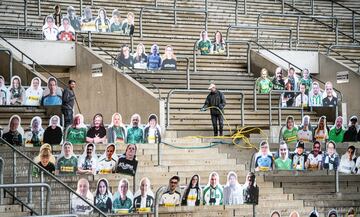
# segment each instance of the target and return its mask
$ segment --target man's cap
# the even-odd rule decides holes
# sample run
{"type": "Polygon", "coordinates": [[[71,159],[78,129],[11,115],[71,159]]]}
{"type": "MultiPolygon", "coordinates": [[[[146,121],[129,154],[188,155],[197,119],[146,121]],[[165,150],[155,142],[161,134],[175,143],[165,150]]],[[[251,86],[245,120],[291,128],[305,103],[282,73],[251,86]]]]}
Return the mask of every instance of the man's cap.
{"type": "Polygon", "coordinates": [[[216,85],[213,83],[212,82],[208,88],[209,90],[213,88],[216,88],[216,85]]]}

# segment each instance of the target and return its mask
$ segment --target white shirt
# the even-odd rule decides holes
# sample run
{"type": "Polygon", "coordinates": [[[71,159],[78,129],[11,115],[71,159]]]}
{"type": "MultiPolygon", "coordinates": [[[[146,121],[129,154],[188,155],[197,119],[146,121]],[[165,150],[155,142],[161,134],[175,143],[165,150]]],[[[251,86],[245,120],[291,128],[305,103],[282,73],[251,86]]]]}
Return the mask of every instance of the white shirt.
{"type": "Polygon", "coordinates": [[[319,154],[315,157],[313,153],[311,153],[308,155],[309,167],[310,168],[314,169],[318,169],[319,162],[320,164],[322,161],[322,154],[319,154]]]}
{"type": "Polygon", "coordinates": [[[307,107],[308,103],[308,96],[304,94],[303,96],[302,103],[301,105],[301,98],[302,94],[300,94],[296,97],[295,102],[295,106],[298,107],[302,106],[303,105],[305,107],[307,107]]]}
{"type": "Polygon", "coordinates": [[[179,192],[175,191],[174,193],[167,191],[162,196],[160,200],[160,204],[162,205],[169,206],[173,206],[180,205],[181,196],[179,192]]]}

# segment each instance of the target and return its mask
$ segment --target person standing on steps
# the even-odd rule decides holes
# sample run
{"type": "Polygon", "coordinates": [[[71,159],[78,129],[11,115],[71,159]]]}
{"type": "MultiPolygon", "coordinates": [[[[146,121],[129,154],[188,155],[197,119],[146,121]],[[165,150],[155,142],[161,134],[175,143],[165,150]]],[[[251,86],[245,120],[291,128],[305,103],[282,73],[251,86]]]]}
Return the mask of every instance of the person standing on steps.
{"type": "Polygon", "coordinates": [[[65,129],[70,125],[72,124],[73,120],[73,109],[75,101],[75,95],[74,90],[76,86],[76,82],[73,80],[69,80],[68,84],[68,88],[65,89],[62,96],[62,112],[64,115],[64,122],[65,129]]]}
{"type": "Polygon", "coordinates": [[[215,84],[211,83],[209,87],[210,92],[206,99],[204,104],[202,108],[199,110],[204,111],[210,107],[210,111],[212,124],[214,133],[214,136],[223,135],[223,113],[226,102],[224,94],[218,90],[217,89],[215,84]],[[219,123],[219,129],[217,124],[217,123],[219,123]]]}

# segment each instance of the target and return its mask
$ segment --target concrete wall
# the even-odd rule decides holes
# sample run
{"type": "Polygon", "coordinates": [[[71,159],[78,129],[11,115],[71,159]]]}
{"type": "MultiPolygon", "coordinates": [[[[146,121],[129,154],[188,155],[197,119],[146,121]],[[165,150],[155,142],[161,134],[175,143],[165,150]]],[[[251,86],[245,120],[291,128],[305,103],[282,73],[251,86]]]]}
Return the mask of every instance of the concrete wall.
{"type": "MultiPolygon", "coordinates": [[[[30,85],[31,80],[34,76],[32,72],[31,74],[30,68],[32,67],[27,67],[18,61],[16,57],[14,57],[12,63],[13,76],[16,75],[20,76],[22,80],[22,85],[30,85]]],[[[7,52],[0,52],[0,75],[2,75],[5,79],[6,84],[9,85],[10,83],[9,64],[9,56],[7,52]]]]}
{"type": "Polygon", "coordinates": [[[256,76],[254,77],[258,77],[260,76],[260,72],[262,68],[266,68],[269,72],[269,75],[272,76],[274,75],[275,70],[278,66],[278,65],[274,63],[271,59],[260,53],[254,50],[251,50],[250,55],[250,62],[251,72],[256,76]]]}
{"type": "MultiPolygon", "coordinates": [[[[29,40],[23,39],[8,39],[9,42],[13,44],[23,52],[37,62],[38,64],[43,65],[69,66],[75,66],[76,62],[75,53],[75,42],[50,41],[29,40]]],[[[7,48],[11,49],[14,55],[21,59],[21,54],[14,49],[8,44],[4,41],[0,40],[0,44],[7,48]]],[[[27,58],[23,58],[25,63],[32,63],[27,58]]]]}
{"type": "Polygon", "coordinates": [[[129,123],[132,114],[139,113],[142,118],[142,123],[147,123],[147,121],[149,114],[153,113],[157,114],[162,125],[164,122],[164,102],[158,100],[157,96],[126,74],[122,74],[119,70],[109,65],[100,57],[81,45],[76,45],[76,67],[72,68],[70,72],[70,79],[73,79],[77,81],[76,95],[80,106],[81,111],[85,118],[86,123],[90,123],[94,114],[99,113],[104,114],[104,123],[110,123],[112,114],[117,111],[122,115],[124,123],[129,123]],[[93,64],[102,64],[103,68],[102,67],[103,77],[92,77],[91,68],[93,64]]]}
{"type": "MultiPolygon", "coordinates": [[[[318,54],[318,52],[302,51],[298,51],[278,50],[271,50],[271,51],[302,69],[306,68],[309,69],[310,73],[315,74],[319,73],[318,54]]],[[[283,67],[284,68],[288,68],[288,64],[284,61],[265,50],[260,50],[260,53],[267,57],[271,60],[278,65],[283,67]]]]}
{"type": "Polygon", "coordinates": [[[359,116],[360,112],[360,102],[359,98],[360,88],[360,76],[353,71],[352,69],[341,63],[332,58],[322,54],[319,54],[319,63],[320,73],[316,77],[323,81],[331,81],[336,89],[342,92],[344,98],[343,102],[346,102],[347,117],[350,117],[351,115],[355,115],[359,116]],[[349,72],[349,83],[345,83],[337,84],[336,81],[336,72],[347,71],[349,72]]]}

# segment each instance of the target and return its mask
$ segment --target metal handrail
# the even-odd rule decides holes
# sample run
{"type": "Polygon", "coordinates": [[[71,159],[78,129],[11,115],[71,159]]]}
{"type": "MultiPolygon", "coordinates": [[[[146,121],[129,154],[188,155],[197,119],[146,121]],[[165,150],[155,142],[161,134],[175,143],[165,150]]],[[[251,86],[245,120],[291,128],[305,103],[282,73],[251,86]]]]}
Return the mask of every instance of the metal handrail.
{"type": "MultiPolygon", "coordinates": [[[[57,82],[63,85],[63,87],[67,87],[67,83],[66,85],[61,79],[59,79],[53,74],[41,65],[39,64],[34,60],[26,54],[23,52],[13,44],[6,39],[2,36],[0,34],[0,39],[1,39],[11,46],[13,48],[18,52],[21,54],[23,60],[24,56],[25,57],[32,62],[33,67],[33,71],[35,71],[36,66],[40,67],[42,70],[51,76],[55,78],[56,78],[57,82]]],[[[81,113],[81,111],[77,101],[76,96],[75,98],[76,104],[78,108],[79,113],[81,113]]],[[[42,79],[46,84],[48,82],[42,79]]]]}
{"type": "MultiPolygon", "coordinates": [[[[335,30],[335,43],[338,44],[338,32],[339,34],[338,25],[338,19],[337,17],[329,16],[318,16],[302,14],[298,15],[294,14],[284,14],[260,13],[257,18],[257,26],[260,26],[260,20],[262,16],[282,17],[298,18],[297,19],[297,26],[296,30],[297,34],[296,39],[297,43],[299,43],[300,33],[300,19],[303,18],[320,19],[326,19],[335,20],[336,25],[335,30]]],[[[284,0],[281,1],[284,2],[284,0]]],[[[259,34],[258,32],[257,34],[259,34]]]]}
{"type": "Polygon", "coordinates": [[[21,205],[22,206],[28,209],[28,211],[29,209],[31,214],[39,216],[40,214],[38,213],[31,207],[29,205],[18,198],[11,192],[6,189],[3,189],[5,193],[11,195],[9,196],[13,197],[13,201],[16,201],[20,203],[21,205]]]}
{"type": "Polygon", "coordinates": [[[11,50],[7,48],[3,47],[0,47],[0,51],[8,52],[9,56],[9,83],[11,83],[11,79],[13,75],[12,67],[13,59],[13,54],[11,50]]]}
{"type": "MultiPolygon", "coordinates": [[[[279,104],[281,103],[281,94],[285,92],[301,93],[299,92],[301,91],[297,91],[281,90],[275,90],[271,89],[269,93],[269,125],[272,126],[272,93],[280,93],[280,97],[279,104]]],[[[303,96],[302,98],[301,96],[301,104],[300,108],[298,107],[282,108],[282,106],[280,105],[277,107],[278,111],[278,121],[279,127],[281,124],[281,111],[282,109],[293,110],[301,110],[301,116],[303,119],[304,113],[304,108],[302,105],[303,96]]],[[[274,107],[275,109],[277,108],[275,107],[274,107]]]]}
{"type": "MultiPolygon", "coordinates": [[[[319,47],[323,47],[324,49],[329,50],[341,57],[357,65],[358,65],[359,69],[358,67],[359,72],[358,75],[360,72],[360,64],[352,59],[351,59],[337,51],[336,51],[329,47],[332,45],[330,45],[328,46],[324,44],[317,42],[319,41],[304,40],[299,43],[310,44],[315,44],[319,47]]],[[[343,45],[334,45],[333,48],[335,48],[339,46],[342,47],[343,45]]],[[[351,46],[357,46],[355,45],[349,44],[350,47],[351,46]]],[[[330,51],[329,54],[325,54],[328,55],[330,55],[330,51]]],[[[348,46],[348,45],[344,45],[346,46],[348,46]]]]}
{"type": "MultiPolygon", "coordinates": [[[[68,192],[73,194],[80,198],[81,200],[93,208],[95,211],[99,213],[99,215],[106,217],[107,215],[97,207],[90,202],[85,198],[80,195],[57,177],[45,169],[35,162],[30,158],[22,152],[18,150],[12,145],[10,144],[2,138],[0,138],[0,142],[7,145],[10,149],[12,149],[14,154],[18,154],[21,156],[34,166],[38,168],[39,170],[40,171],[50,177],[51,177],[51,179],[56,181],[57,182],[67,190],[68,192]]],[[[14,174],[16,171],[15,169],[16,165],[15,163],[13,170],[14,174]]]]}
{"type": "Polygon", "coordinates": [[[357,74],[360,74],[360,63],[357,62],[343,55],[338,52],[333,50],[333,49],[340,48],[354,48],[359,49],[360,47],[360,45],[330,45],[327,49],[326,55],[329,56],[331,51],[339,55],[349,61],[350,61],[355,64],[358,65],[358,70],[357,74]]]}
{"type": "MultiPolygon", "coordinates": [[[[238,21],[237,16],[238,18],[238,12],[239,0],[235,0],[236,5],[235,6],[235,18],[234,16],[235,21],[235,25],[238,25],[238,21]]],[[[243,3],[243,14],[246,15],[247,15],[247,0],[244,0],[243,3]]]]}
{"type": "Polygon", "coordinates": [[[177,56],[177,59],[185,59],[186,61],[186,86],[187,89],[190,89],[190,61],[189,57],[185,56],[177,56]]]}
{"type": "MultiPolygon", "coordinates": [[[[170,125],[170,99],[172,94],[176,92],[189,93],[195,93],[193,92],[202,93],[209,93],[209,91],[207,90],[195,90],[177,89],[173,89],[171,90],[170,90],[167,96],[167,100],[166,115],[167,119],[166,126],[167,129],[170,125]]],[[[240,107],[241,113],[241,126],[244,126],[244,106],[245,96],[243,92],[242,91],[232,90],[224,90],[221,92],[226,93],[238,93],[241,97],[241,104],[240,102],[241,109],[240,107]]]]}
{"type": "MultiPolygon", "coordinates": [[[[161,100],[161,92],[159,88],[151,82],[138,73],[134,70],[127,66],[125,65],[127,64],[123,64],[123,66],[127,68],[130,71],[135,74],[143,80],[147,82],[150,85],[156,89],[157,89],[158,93],[158,99],[161,100]]],[[[115,63],[118,62],[123,63],[121,62],[123,61],[119,60],[107,51],[102,48],[101,47],[96,45],[96,43],[92,42],[94,45],[95,46],[101,50],[101,51],[105,53],[109,56],[111,57],[111,58],[115,63]]]]}
{"type": "Polygon", "coordinates": [[[22,183],[20,184],[4,184],[0,185],[0,188],[22,188],[39,187],[45,187],[47,189],[46,202],[46,209],[45,209],[47,216],[50,212],[50,204],[51,192],[51,187],[46,183],[22,183]]]}
{"type": "Polygon", "coordinates": [[[331,0],[331,2],[336,4],[352,12],[353,13],[358,14],[356,15],[360,15],[360,13],[342,4],[341,4],[338,2],[334,0],[331,0]]]}
{"type": "MultiPolygon", "coordinates": [[[[338,30],[338,26],[334,28],[334,24],[332,21],[332,25],[329,25],[321,21],[315,17],[313,17],[314,20],[319,23],[331,29],[331,30],[335,30],[335,31],[352,40],[353,40],[354,43],[357,42],[359,43],[360,41],[342,31],[338,30]]],[[[285,4],[294,10],[299,11],[297,12],[304,14],[302,15],[310,16],[307,14],[303,11],[287,3],[284,3],[284,0],[282,0],[282,4],[285,4]]],[[[353,36],[354,34],[355,28],[354,15],[353,18],[353,36]]],[[[312,3],[313,5],[313,2],[312,3]]]]}
{"type": "Polygon", "coordinates": [[[175,8],[167,7],[145,7],[141,8],[139,20],[140,27],[140,38],[143,38],[143,27],[142,22],[143,18],[143,14],[145,10],[151,10],[170,11],[174,11],[174,24],[177,24],[177,21],[176,12],[180,11],[187,12],[200,13],[204,13],[205,15],[205,29],[207,32],[208,26],[208,15],[207,4],[207,0],[205,0],[205,10],[191,9],[182,8],[178,8],[174,7],[175,8]]]}
{"type": "Polygon", "coordinates": [[[259,26],[261,25],[234,25],[229,25],[228,29],[227,27],[226,37],[226,41],[229,41],[229,36],[231,28],[232,29],[256,29],[257,31],[257,41],[259,41],[259,30],[266,30],[285,31],[289,31],[289,45],[290,51],[292,48],[292,28],[288,27],[275,26],[269,25],[259,26]]]}
{"type": "Polygon", "coordinates": [[[159,201],[158,203],[160,195],[163,191],[167,189],[167,186],[161,186],[161,188],[160,186],[156,192],[155,197],[154,212],[154,216],[157,217],[159,216],[159,201]]]}
{"type": "MultiPolygon", "coordinates": [[[[336,4],[341,7],[347,9],[349,11],[350,11],[352,18],[352,38],[356,39],[355,38],[355,15],[360,15],[357,11],[353,10],[352,9],[337,2],[338,1],[331,0],[331,16],[334,16],[334,4],[336,4]]],[[[310,2],[311,10],[311,14],[314,15],[315,13],[314,7],[315,3],[315,0],[311,0],[310,2]]],[[[293,0],[292,6],[294,9],[295,5],[295,0],[293,0]]],[[[282,12],[283,10],[283,3],[282,5],[282,12]]]]}
{"type": "MultiPolygon", "coordinates": [[[[4,179],[4,161],[2,157],[0,157],[0,171],[1,169],[0,178],[0,185],[1,185],[5,182],[3,181],[4,179]]],[[[0,205],[4,204],[3,203],[3,198],[4,196],[3,189],[0,189],[0,205]]]]}
{"type": "MultiPolygon", "coordinates": [[[[296,68],[301,71],[303,70],[298,66],[294,64],[282,57],[278,55],[262,45],[255,41],[248,41],[257,45],[263,49],[270,53],[276,57],[287,63],[289,68],[292,66],[296,68]]],[[[338,94],[339,94],[341,101],[343,100],[343,95],[340,91],[335,88],[333,88],[334,91],[338,94]]],[[[255,111],[257,110],[256,99],[257,93],[255,90],[254,95],[254,109],[255,111]]],[[[322,81],[313,76],[310,75],[312,79],[313,79],[324,85],[325,85],[325,82],[322,81]]],[[[256,88],[255,86],[254,88],[256,88]]]]}
{"type": "MultiPolygon", "coordinates": [[[[247,67],[248,65],[247,71],[248,75],[251,71],[250,70],[250,56],[251,44],[249,42],[245,41],[225,41],[225,43],[227,46],[227,57],[229,57],[230,56],[228,44],[246,44],[247,46],[247,67]]],[[[193,72],[197,72],[197,54],[198,56],[197,48],[197,44],[199,40],[197,40],[194,42],[193,49],[193,72]]],[[[211,57],[211,54],[210,55],[211,57]]]]}

